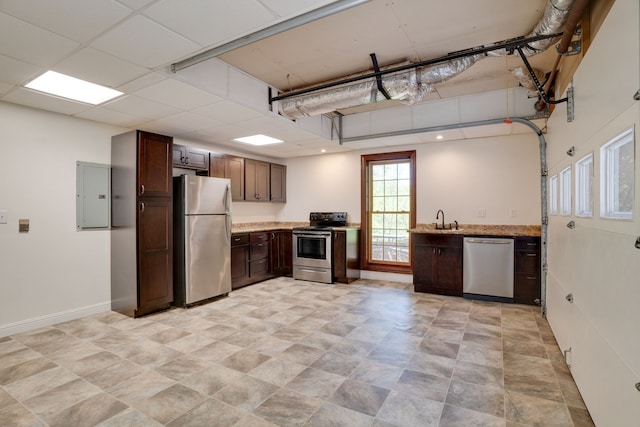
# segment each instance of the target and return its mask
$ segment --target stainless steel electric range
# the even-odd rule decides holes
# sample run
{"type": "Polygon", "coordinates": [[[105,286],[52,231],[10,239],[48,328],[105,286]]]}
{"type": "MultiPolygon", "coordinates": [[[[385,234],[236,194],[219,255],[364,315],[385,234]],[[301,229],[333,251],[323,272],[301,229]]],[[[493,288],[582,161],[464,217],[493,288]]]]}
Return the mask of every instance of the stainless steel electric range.
{"type": "Polygon", "coordinates": [[[293,229],[293,279],[313,281],[325,283],[332,283],[332,227],[343,227],[347,225],[347,212],[311,212],[310,217],[310,227],[297,227],[293,229]]]}

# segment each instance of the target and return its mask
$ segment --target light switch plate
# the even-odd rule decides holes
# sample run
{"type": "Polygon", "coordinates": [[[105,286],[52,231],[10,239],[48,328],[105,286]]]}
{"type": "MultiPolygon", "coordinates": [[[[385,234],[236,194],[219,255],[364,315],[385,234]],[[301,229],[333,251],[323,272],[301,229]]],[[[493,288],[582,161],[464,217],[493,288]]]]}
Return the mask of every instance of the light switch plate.
{"type": "Polygon", "coordinates": [[[486,208],[478,208],[477,211],[477,217],[486,217],[486,208]]]}
{"type": "Polygon", "coordinates": [[[8,222],[8,211],[6,210],[0,210],[0,224],[7,224],[8,222]]]}

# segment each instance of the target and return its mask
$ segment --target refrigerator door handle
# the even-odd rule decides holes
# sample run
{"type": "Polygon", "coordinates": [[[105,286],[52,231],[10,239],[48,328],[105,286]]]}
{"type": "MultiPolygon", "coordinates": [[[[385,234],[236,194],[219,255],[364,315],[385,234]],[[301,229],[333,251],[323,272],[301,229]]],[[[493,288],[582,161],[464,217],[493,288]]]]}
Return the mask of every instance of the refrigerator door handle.
{"type": "Polygon", "coordinates": [[[225,199],[225,212],[228,216],[229,215],[231,214],[231,210],[230,206],[231,202],[230,191],[230,185],[227,185],[225,188],[224,201],[225,199]]]}

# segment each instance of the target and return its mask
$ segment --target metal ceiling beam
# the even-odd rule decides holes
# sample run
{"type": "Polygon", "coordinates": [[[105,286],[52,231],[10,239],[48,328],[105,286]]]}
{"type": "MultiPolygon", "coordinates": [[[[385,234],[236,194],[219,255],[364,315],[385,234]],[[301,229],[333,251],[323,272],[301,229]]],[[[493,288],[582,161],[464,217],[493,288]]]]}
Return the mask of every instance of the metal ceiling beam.
{"type": "Polygon", "coordinates": [[[171,72],[176,72],[230,51],[298,27],[349,9],[371,1],[372,0],[339,0],[329,4],[278,23],[263,29],[218,46],[181,61],[171,64],[171,72]]]}

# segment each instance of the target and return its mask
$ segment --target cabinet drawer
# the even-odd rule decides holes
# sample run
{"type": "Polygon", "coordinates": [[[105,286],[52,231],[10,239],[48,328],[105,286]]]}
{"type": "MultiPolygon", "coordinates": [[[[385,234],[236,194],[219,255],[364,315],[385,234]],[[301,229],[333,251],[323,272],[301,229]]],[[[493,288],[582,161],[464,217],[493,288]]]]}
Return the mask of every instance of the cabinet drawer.
{"type": "Polygon", "coordinates": [[[541,289],[540,278],[539,274],[515,273],[514,292],[514,303],[536,305],[535,301],[540,299],[541,295],[541,289]]]}
{"type": "Polygon", "coordinates": [[[456,235],[421,233],[417,233],[412,236],[413,241],[415,245],[443,246],[454,247],[463,247],[463,237],[460,235],[456,235]]]}
{"type": "Polygon", "coordinates": [[[260,259],[249,261],[249,268],[251,278],[258,276],[268,274],[269,267],[269,263],[267,258],[260,259]]]}
{"type": "Polygon", "coordinates": [[[251,243],[250,248],[250,259],[253,260],[264,258],[268,257],[269,253],[269,242],[259,242],[257,243],[251,243]]]}
{"type": "Polygon", "coordinates": [[[539,237],[517,237],[515,243],[515,249],[518,250],[534,251],[540,252],[541,241],[539,237]]]}
{"type": "Polygon", "coordinates": [[[538,252],[517,251],[515,254],[515,271],[518,273],[531,273],[536,274],[540,269],[540,256],[538,252]]]}
{"type": "Polygon", "coordinates": [[[269,239],[269,233],[264,232],[261,232],[257,233],[250,233],[250,243],[267,242],[269,239]]]}
{"type": "Polygon", "coordinates": [[[244,245],[249,243],[249,234],[232,234],[231,239],[231,246],[237,246],[244,245]]]}

